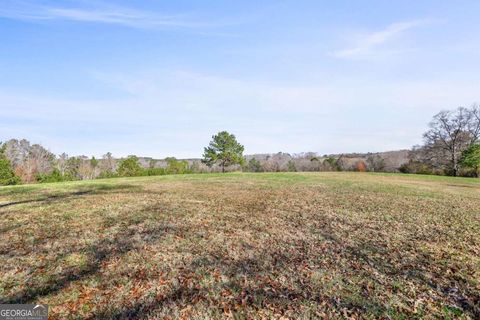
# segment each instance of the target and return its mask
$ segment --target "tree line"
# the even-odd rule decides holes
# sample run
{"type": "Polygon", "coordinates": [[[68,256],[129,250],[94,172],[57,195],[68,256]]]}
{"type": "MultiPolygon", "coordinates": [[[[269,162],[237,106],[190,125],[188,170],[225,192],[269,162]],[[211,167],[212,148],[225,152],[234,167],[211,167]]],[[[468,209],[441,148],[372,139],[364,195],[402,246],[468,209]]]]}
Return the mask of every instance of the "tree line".
{"type": "Polygon", "coordinates": [[[71,157],[64,153],[57,156],[38,144],[32,144],[28,141],[12,139],[0,144],[0,185],[10,185],[22,183],[39,183],[104,178],[214,172],[239,171],[251,172],[314,171],[356,171],[395,172],[479,177],[480,173],[480,106],[474,105],[468,108],[460,107],[454,110],[440,112],[433,117],[428,129],[423,136],[424,144],[420,146],[415,146],[409,151],[398,151],[375,154],[320,155],[311,152],[294,155],[280,152],[275,154],[243,156],[244,146],[237,141],[235,135],[223,131],[213,136],[211,142],[204,149],[203,159],[179,160],[173,157],[160,160],[141,158],[133,155],[122,159],[115,159],[111,153],[107,153],[100,158],[81,156],[71,157]]]}
{"type": "Polygon", "coordinates": [[[192,172],[193,168],[185,161],[170,157],[163,160],[166,165],[160,167],[156,166],[156,160],[151,159],[148,164],[142,164],[137,156],[132,155],[122,159],[115,159],[109,151],[99,159],[94,157],[78,156],[69,157],[66,153],[56,156],[39,144],[32,144],[25,139],[21,140],[12,139],[4,143],[0,143],[0,185],[13,185],[23,183],[40,183],[57,182],[103,178],[159,175],[172,174],[183,174],[192,172]]]}
{"type": "Polygon", "coordinates": [[[409,161],[400,168],[400,172],[411,173],[436,174],[442,175],[461,176],[471,176],[478,177],[480,165],[480,146],[479,142],[480,134],[480,106],[474,105],[469,108],[461,107],[454,110],[443,111],[435,115],[429,125],[429,130],[424,133],[424,144],[420,146],[415,146],[411,152],[409,157],[409,161]]]}

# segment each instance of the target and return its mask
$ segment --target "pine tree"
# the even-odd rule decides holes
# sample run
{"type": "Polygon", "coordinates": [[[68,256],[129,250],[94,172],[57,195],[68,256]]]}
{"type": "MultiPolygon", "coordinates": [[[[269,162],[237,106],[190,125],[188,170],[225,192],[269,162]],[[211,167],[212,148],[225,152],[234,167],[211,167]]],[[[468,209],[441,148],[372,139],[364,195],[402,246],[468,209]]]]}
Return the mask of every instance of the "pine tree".
{"type": "Polygon", "coordinates": [[[212,166],[217,163],[221,166],[223,172],[225,172],[225,168],[232,165],[239,164],[243,164],[244,159],[243,156],[244,146],[237,142],[236,137],[232,134],[225,131],[221,131],[216,135],[212,136],[212,140],[209,145],[210,146],[204,148],[203,158],[202,162],[211,167],[212,166]]]}

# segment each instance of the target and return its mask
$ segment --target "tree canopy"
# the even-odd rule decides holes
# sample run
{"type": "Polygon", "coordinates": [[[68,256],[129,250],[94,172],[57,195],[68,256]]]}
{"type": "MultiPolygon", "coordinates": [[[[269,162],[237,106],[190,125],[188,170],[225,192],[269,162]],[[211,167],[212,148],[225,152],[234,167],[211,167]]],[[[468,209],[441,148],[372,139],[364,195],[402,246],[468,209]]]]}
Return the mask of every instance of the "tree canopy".
{"type": "Polygon", "coordinates": [[[11,163],[5,156],[5,153],[6,145],[0,142],[0,185],[14,185],[20,183],[20,179],[16,176],[11,163]]]}
{"type": "Polygon", "coordinates": [[[243,156],[244,146],[237,142],[236,137],[226,131],[222,131],[212,137],[212,140],[207,147],[204,148],[203,158],[202,162],[211,167],[215,164],[219,164],[222,169],[222,172],[225,172],[225,168],[232,165],[239,164],[243,164],[244,159],[243,156]]]}
{"type": "Polygon", "coordinates": [[[425,144],[425,152],[428,158],[437,166],[442,166],[452,175],[457,176],[459,171],[461,157],[462,153],[466,150],[480,138],[480,107],[475,105],[470,108],[465,108],[461,107],[453,111],[443,111],[435,115],[429,126],[431,128],[424,134],[425,144]]]}
{"type": "Polygon", "coordinates": [[[188,172],[188,162],[184,160],[180,161],[178,160],[174,157],[168,157],[164,160],[167,162],[167,166],[165,170],[166,174],[184,174],[188,172]]]}
{"type": "Polygon", "coordinates": [[[137,176],[141,175],[143,170],[139,162],[139,160],[137,156],[130,156],[125,159],[121,160],[117,173],[121,176],[137,176]]]}
{"type": "Polygon", "coordinates": [[[461,162],[462,167],[464,167],[472,169],[477,177],[479,176],[480,172],[480,144],[472,144],[468,149],[463,152],[461,162]]]}

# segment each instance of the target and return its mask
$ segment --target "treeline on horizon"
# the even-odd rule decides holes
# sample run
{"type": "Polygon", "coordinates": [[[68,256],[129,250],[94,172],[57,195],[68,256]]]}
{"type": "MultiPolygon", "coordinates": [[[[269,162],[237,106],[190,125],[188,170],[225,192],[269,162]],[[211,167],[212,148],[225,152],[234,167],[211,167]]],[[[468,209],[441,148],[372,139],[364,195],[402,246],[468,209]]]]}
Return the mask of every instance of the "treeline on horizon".
{"type": "Polygon", "coordinates": [[[423,134],[424,144],[407,151],[399,151],[371,154],[326,155],[322,156],[312,152],[295,155],[280,152],[276,154],[243,156],[244,147],[236,139],[234,135],[224,131],[213,136],[209,146],[205,147],[202,160],[181,160],[171,157],[161,160],[131,156],[121,159],[115,159],[111,153],[107,153],[100,158],[81,156],[71,157],[64,153],[58,157],[39,144],[32,144],[26,140],[12,139],[0,144],[0,185],[12,185],[24,183],[39,183],[121,177],[236,171],[253,172],[335,171],[356,171],[393,172],[478,177],[480,173],[480,106],[474,105],[469,108],[462,107],[448,111],[443,111],[434,116],[429,125],[429,130],[423,134]]]}

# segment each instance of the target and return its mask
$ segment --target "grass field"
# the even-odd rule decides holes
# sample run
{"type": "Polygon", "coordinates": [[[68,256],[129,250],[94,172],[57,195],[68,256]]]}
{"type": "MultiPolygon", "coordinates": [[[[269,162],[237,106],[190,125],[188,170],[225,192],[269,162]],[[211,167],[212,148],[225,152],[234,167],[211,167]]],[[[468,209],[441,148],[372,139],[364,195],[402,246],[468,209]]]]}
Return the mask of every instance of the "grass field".
{"type": "Polygon", "coordinates": [[[473,179],[385,174],[339,173],[281,173],[269,174],[186,175],[116,179],[0,188],[0,303],[48,303],[52,319],[82,318],[239,318],[389,318],[393,319],[434,318],[480,318],[480,181],[473,179]]]}

